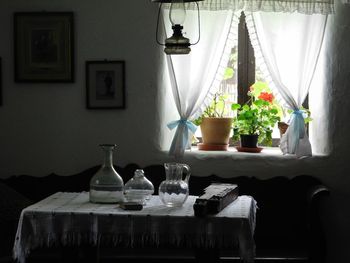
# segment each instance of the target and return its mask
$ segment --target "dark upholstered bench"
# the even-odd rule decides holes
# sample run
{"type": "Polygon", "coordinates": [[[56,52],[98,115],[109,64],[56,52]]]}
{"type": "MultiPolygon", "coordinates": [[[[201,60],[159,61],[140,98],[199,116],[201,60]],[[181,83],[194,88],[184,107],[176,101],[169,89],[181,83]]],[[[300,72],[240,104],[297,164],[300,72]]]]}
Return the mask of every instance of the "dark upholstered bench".
{"type": "MultiPolygon", "coordinates": [[[[264,180],[249,176],[244,176],[228,178],[222,178],[215,176],[203,177],[192,175],[189,182],[191,195],[201,195],[204,188],[212,182],[238,183],[240,195],[252,195],[257,202],[258,206],[255,236],[256,246],[256,262],[269,262],[269,259],[274,259],[274,262],[289,260],[299,262],[325,262],[326,249],[324,235],[320,217],[320,209],[324,200],[328,195],[328,190],[318,179],[305,175],[298,175],[291,179],[282,176],[264,180]]],[[[68,176],[60,176],[53,174],[41,178],[24,175],[16,176],[0,180],[0,243],[1,249],[0,258],[9,260],[10,256],[20,211],[29,204],[40,200],[58,191],[76,192],[89,190],[89,180],[100,167],[96,166],[77,174],[68,176]]],[[[165,172],[162,165],[154,165],[143,168],[147,177],[154,185],[157,193],[158,186],[165,178],[165,172]]],[[[131,178],[135,170],[140,167],[131,163],[124,168],[115,167],[117,171],[123,178],[125,182],[131,178]]],[[[229,258],[235,258],[236,254],[227,254],[227,251],[220,251],[223,260],[229,258]]],[[[155,258],[150,261],[155,263],[155,258]]],[[[41,262],[47,262],[46,258],[41,262]]],[[[102,260],[104,255],[100,255],[102,260]]]]}

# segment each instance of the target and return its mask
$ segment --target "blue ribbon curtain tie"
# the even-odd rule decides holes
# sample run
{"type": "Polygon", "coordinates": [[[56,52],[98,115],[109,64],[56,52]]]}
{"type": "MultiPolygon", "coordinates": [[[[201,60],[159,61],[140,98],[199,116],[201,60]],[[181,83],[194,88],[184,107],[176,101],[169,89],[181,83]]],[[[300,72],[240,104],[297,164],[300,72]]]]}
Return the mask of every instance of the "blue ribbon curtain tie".
{"type": "Polygon", "coordinates": [[[186,126],[193,134],[196,132],[197,128],[197,126],[192,123],[192,122],[187,119],[181,119],[179,120],[173,121],[167,124],[167,127],[171,130],[172,130],[181,124],[186,126]]]}
{"type": "Polygon", "coordinates": [[[303,117],[304,120],[307,116],[307,112],[304,110],[303,110],[297,109],[299,110],[294,110],[292,114],[303,117]]]}
{"type": "Polygon", "coordinates": [[[294,110],[293,113],[292,113],[295,119],[294,122],[293,133],[295,134],[296,138],[302,139],[304,137],[305,133],[305,123],[304,119],[308,116],[307,115],[306,111],[298,109],[299,110],[294,110]]]}
{"type": "Polygon", "coordinates": [[[194,134],[197,128],[197,126],[195,125],[190,121],[186,119],[179,119],[181,120],[173,121],[167,124],[167,127],[171,130],[172,130],[177,127],[177,130],[171,146],[169,152],[170,155],[181,156],[183,155],[185,149],[189,148],[189,137],[190,131],[194,134]],[[179,127],[183,127],[182,129],[179,127]]]}

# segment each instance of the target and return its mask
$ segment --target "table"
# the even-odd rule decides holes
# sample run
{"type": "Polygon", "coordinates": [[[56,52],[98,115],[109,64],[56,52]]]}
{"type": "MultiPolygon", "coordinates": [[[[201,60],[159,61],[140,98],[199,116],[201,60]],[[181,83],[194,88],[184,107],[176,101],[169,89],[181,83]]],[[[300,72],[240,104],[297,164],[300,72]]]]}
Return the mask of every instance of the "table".
{"type": "Polygon", "coordinates": [[[197,197],[190,195],[182,207],[170,208],[163,205],[158,196],[152,196],[148,204],[141,211],[125,211],[115,204],[94,204],[89,202],[89,192],[76,193],[58,192],[39,202],[26,208],[22,211],[18,226],[14,247],[14,258],[23,263],[29,255],[31,250],[41,247],[53,247],[57,245],[68,246],[79,246],[83,244],[88,244],[94,246],[106,245],[115,246],[125,246],[129,248],[145,245],[159,247],[163,245],[169,245],[173,247],[200,248],[239,248],[240,257],[245,262],[254,262],[255,245],[253,237],[255,225],[256,203],[251,196],[240,196],[232,203],[218,214],[201,218],[194,216],[193,205],[197,197]]]}

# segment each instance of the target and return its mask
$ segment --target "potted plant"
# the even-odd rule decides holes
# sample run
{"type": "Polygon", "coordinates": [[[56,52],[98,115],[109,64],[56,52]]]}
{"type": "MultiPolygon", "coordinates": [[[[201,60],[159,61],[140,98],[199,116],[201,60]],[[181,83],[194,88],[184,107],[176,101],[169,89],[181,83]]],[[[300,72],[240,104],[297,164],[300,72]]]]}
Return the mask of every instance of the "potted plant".
{"type": "Polygon", "coordinates": [[[246,104],[242,105],[235,103],[231,105],[233,111],[237,111],[237,115],[234,119],[233,123],[234,129],[234,139],[238,139],[240,136],[241,148],[245,148],[258,149],[257,144],[263,142],[267,145],[272,145],[272,136],[273,128],[280,119],[280,110],[274,103],[274,97],[272,93],[265,92],[261,92],[257,95],[254,91],[254,85],[248,93],[250,99],[246,104]]]}
{"type": "Polygon", "coordinates": [[[216,93],[212,102],[205,110],[201,116],[197,119],[193,121],[196,125],[200,127],[202,135],[202,143],[197,144],[200,150],[227,150],[229,145],[230,133],[232,129],[232,117],[226,117],[228,113],[226,112],[228,111],[226,106],[228,97],[228,95],[220,93],[216,93]]]}
{"type": "MultiPolygon", "coordinates": [[[[251,86],[249,91],[251,96],[253,96],[255,100],[256,99],[262,98],[270,102],[278,111],[279,117],[280,115],[281,120],[277,122],[277,126],[280,132],[280,138],[284,134],[289,126],[288,121],[286,122],[282,121],[282,119],[287,120],[285,119],[289,119],[293,111],[288,109],[288,110],[281,107],[279,103],[275,100],[273,96],[270,88],[266,82],[258,81],[251,86]]],[[[312,122],[311,114],[310,110],[303,107],[299,109],[305,113],[303,114],[304,118],[305,124],[308,124],[311,120],[312,122]]],[[[267,144],[270,145],[269,141],[267,144]]]]}

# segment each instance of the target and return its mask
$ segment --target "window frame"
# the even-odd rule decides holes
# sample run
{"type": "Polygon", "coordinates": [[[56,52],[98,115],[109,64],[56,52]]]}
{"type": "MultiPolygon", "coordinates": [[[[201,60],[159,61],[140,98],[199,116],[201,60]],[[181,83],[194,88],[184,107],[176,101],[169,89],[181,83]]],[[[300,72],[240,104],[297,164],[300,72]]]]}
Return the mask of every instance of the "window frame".
{"type": "Polygon", "coordinates": [[[249,36],[248,30],[246,25],[245,16],[244,12],[242,10],[240,17],[238,28],[238,49],[237,82],[237,102],[242,105],[246,103],[249,99],[248,95],[249,87],[255,83],[255,57],[254,50],[251,43],[249,36]]]}

